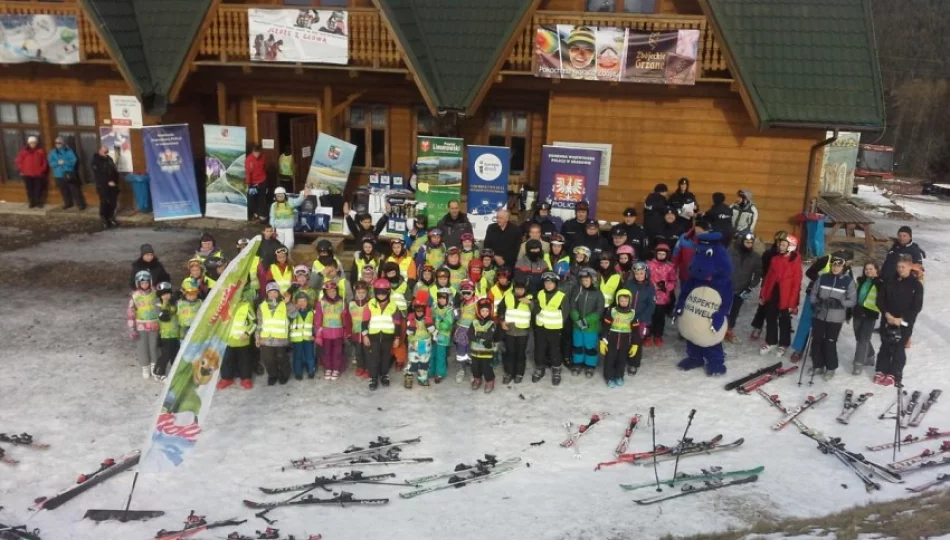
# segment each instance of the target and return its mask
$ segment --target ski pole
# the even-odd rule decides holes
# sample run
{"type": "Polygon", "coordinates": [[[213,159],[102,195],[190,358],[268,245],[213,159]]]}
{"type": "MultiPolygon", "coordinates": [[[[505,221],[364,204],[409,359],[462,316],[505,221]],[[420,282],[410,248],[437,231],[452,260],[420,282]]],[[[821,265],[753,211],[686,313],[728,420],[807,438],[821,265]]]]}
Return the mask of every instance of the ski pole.
{"type": "MultiPolygon", "coordinates": [[[[682,449],[686,444],[686,437],[689,430],[695,414],[697,410],[692,409],[688,417],[688,421],[682,438],[680,442],[680,448],[682,449]]],[[[675,461],[673,477],[675,478],[677,473],[678,467],[678,463],[682,452],[678,452],[675,461]]]]}
{"type": "MultiPolygon", "coordinates": [[[[807,362],[807,357],[803,357],[802,364],[799,377],[798,386],[801,387],[805,370],[805,365],[807,362]]],[[[810,349],[811,341],[812,337],[810,332],[804,348],[805,352],[802,354],[806,354],[810,349]]]]}
{"type": "Polygon", "coordinates": [[[658,475],[657,464],[657,454],[656,452],[657,448],[655,434],[655,411],[654,407],[651,407],[649,412],[652,429],[653,458],[653,466],[655,475],[656,483],[656,488],[657,492],[661,492],[660,484],[658,475]]]}
{"type": "Polygon", "coordinates": [[[897,393],[897,397],[896,401],[898,413],[895,416],[895,428],[894,443],[892,457],[892,461],[897,461],[897,452],[899,451],[901,443],[901,426],[903,406],[902,398],[903,392],[903,387],[901,382],[898,382],[895,386],[897,393]]]}
{"type": "Polygon", "coordinates": [[[133,495],[139,475],[138,470],[133,477],[133,481],[127,501],[127,503],[122,517],[121,522],[126,522],[133,495]]]}

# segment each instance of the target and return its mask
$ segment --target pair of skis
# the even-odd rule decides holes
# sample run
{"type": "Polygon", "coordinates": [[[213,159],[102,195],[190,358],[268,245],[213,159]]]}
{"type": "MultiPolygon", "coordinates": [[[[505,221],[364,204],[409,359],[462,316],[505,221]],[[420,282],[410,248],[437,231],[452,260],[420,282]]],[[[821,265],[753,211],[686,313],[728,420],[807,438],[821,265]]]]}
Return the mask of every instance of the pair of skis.
{"type": "MultiPolygon", "coordinates": [[[[268,526],[264,531],[256,531],[256,537],[251,537],[243,535],[237,532],[233,532],[226,537],[226,540],[281,540],[280,534],[279,530],[268,526]]],[[[300,540],[322,540],[322,535],[316,534],[318,535],[310,535],[306,538],[301,537],[300,540]]],[[[289,535],[286,540],[295,540],[295,536],[289,535]]]]}
{"type": "Polygon", "coordinates": [[[738,387],[737,390],[740,394],[749,394],[759,388],[770,382],[789,374],[793,373],[799,369],[799,366],[795,365],[786,368],[782,367],[745,383],[738,387]]]}
{"type": "Polygon", "coordinates": [[[378,437],[376,441],[370,442],[367,448],[352,446],[339,453],[334,453],[316,457],[306,457],[290,461],[293,467],[299,469],[307,470],[337,466],[331,464],[338,463],[348,464],[357,461],[371,461],[372,456],[384,455],[393,449],[399,449],[403,447],[421,442],[421,437],[392,442],[388,437],[378,437]]]}
{"type": "Polygon", "coordinates": [[[102,462],[98,469],[88,474],[81,474],[74,485],[50,497],[41,497],[34,500],[34,510],[42,509],[53,510],[84,492],[129,469],[138,464],[140,457],[140,451],[136,450],[117,459],[110,458],[102,462]]]}
{"type": "Polygon", "coordinates": [[[563,424],[568,433],[568,437],[564,441],[560,443],[561,447],[574,449],[574,458],[580,458],[579,440],[596,426],[601,420],[609,415],[609,413],[604,412],[599,414],[593,414],[587,424],[579,426],[576,431],[573,428],[574,424],[569,421],[563,424]]]}
{"type": "MultiPolygon", "coordinates": [[[[799,416],[807,410],[819,403],[827,397],[827,393],[823,393],[818,396],[808,396],[804,403],[791,410],[787,410],[783,407],[780,408],[786,413],[786,417],[771,427],[774,431],[783,429],[788,425],[796,421],[799,416]]],[[[767,398],[771,403],[780,405],[780,401],[778,395],[768,395],[761,388],[756,391],[767,398]]]]}
{"type": "Polygon", "coordinates": [[[754,483],[758,480],[758,475],[753,475],[730,481],[725,481],[721,478],[716,478],[704,480],[701,485],[688,484],[684,484],[679,492],[668,493],[642,499],[637,499],[633,501],[639,505],[648,505],[682,497],[706,492],[719,490],[727,488],[754,483]]]}
{"type": "Polygon", "coordinates": [[[204,516],[198,516],[192,510],[185,522],[185,526],[181,529],[171,531],[163,529],[156,533],[155,540],[179,540],[191,537],[205,531],[222,527],[239,525],[244,523],[248,520],[240,520],[236,518],[213,522],[208,522],[204,516]]]}
{"type": "MultiPolygon", "coordinates": [[[[950,431],[941,431],[936,428],[929,428],[925,434],[918,436],[908,434],[899,444],[902,446],[919,443],[946,437],[950,437],[950,431]]],[[[867,446],[866,448],[871,451],[877,451],[894,448],[898,443],[890,442],[873,446],[867,446]]]]}
{"type": "Polygon", "coordinates": [[[905,472],[944,465],[950,463],[950,439],[943,442],[937,450],[925,450],[921,454],[892,463],[888,467],[893,470],[899,472],[905,472]],[[939,460],[935,460],[936,457],[942,455],[946,456],[939,460]]]}
{"type": "Polygon", "coordinates": [[[725,391],[730,391],[736,389],[745,384],[751,381],[782,368],[782,363],[781,361],[771,365],[760,369],[752,373],[730,382],[724,386],[725,391]]]}
{"type": "Polygon", "coordinates": [[[743,438],[727,444],[720,444],[723,437],[721,433],[710,440],[698,442],[688,438],[680,443],[671,447],[662,445],[658,445],[655,452],[651,450],[642,452],[630,453],[618,455],[615,460],[600,463],[595,467],[595,471],[603,467],[624,463],[629,463],[637,465],[652,464],[654,456],[657,462],[661,462],[674,460],[678,457],[682,459],[693,456],[706,455],[736,448],[745,443],[743,438]]]}
{"type": "Polygon", "coordinates": [[[837,418],[838,423],[848,424],[854,412],[864,404],[874,394],[870,392],[858,395],[857,399],[854,399],[854,390],[848,389],[845,394],[843,407],[841,412],[837,418]]]}
{"type": "MultiPolygon", "coordinates": [[[[917,427],[922,423],[929,411],[942,394],[942,390],[938,389],[934,389],[928,395],[927,399],[920,405],[920,399],[923,394],[919,391],[914,391],[911,395],[905,407],[901,410],[895,411],[892,415],[891,412],[897,405],[896,401],[891,404],[884,412],[879,415],[879,419],[893,419],[899,416],[900,420],[900,424],[902,428],[917,427]],[[919,403],[920,409],[916,410],[919,403]]],[[[904,397],[907,397],[907,391],[902,391],[904,397]]]]}
{"type": "Polygon", "coordinates": [[[941,474],[933,481],[929,482],[913,487],[906,489],[909,491],[917,493],[923,492],[932,487],[946,483],[950,483],[950,474],[941,474]]]}
{"type": "MultiPolygon", "coordinates": [[[[4,433],[0,433],[0,443],[7,443],[16,446],[24,446],[39,450],[44,450],[49,448],[49,444],[43,444],[34,442],[33,437],[27,433],[9,435],[4,433]]],[[[0,461],[8,465],[13,466],[17,465],[19,461],[15,459],[8,457],[4,448],[0,447],[0,461]]]]}
{"type": "Polygon", "coordinates": [[[459,488],[471,484],[487,481],[515,471],[521,461],[521,457],[510,457],[499,461],[494,455],[486,455],[486,460],[477,460],[475,465],[459,464],[452,470],[406,480],[407,485],[416,485],[416,489],[398,494],[401,498],[406,499],[414,498],[425,494],[452,488],[459,488]],[[447,483],[432,483],[447,478],[447,483]]]}
{"type": "Polygon", "coordinates": [[[278,494],[321,488],[328,490],[327,486],[341,484],[365,484],[388,485],[404,485],[399,483],[387,483],[382,480],[394,478],[395,474],[391,473],[372,475],[367,475],[360,471],[352,471],[338,478],[336,477],[316,477],[314,482],[274,488],[258,487],[262,492],[268,494],[278,494]]]}
{"type": "Polygon", "coordinates": [[[362,499],[355,497],[352,493],[343,491],[333,497],[324,499],[318,498],[308,494],[298,498],[294,498],[283,501],[267,502],[260,502],[248,500],[242,501],[247,508],[266,510],[289,506],[318,505],[322,505],[339,506],[344,507],[348,505],[371,505],[376,506],[389,503],[389,498],[376,498],[362,499]]]}
{"type": "MultiPolygon", "coordinates": [[[[708,469],[701,469],[701,474],[693,474],[679,473],[674,477],[658,481],[660,485],[666,485],[670,487],[680,483],[699,482],[703,482],[713,480],[721,480],[726,478],[743,477],[759,475],[765,470],[764,466],[761,466],[751,469],[728,471],[723,471],[721,467],[712,467],[708,469]]],[[[647,487],[656,487],[657,483],[652,481],[635,484],[620,484],[621,489],[628,491],[638,490],[647,487]]]]}

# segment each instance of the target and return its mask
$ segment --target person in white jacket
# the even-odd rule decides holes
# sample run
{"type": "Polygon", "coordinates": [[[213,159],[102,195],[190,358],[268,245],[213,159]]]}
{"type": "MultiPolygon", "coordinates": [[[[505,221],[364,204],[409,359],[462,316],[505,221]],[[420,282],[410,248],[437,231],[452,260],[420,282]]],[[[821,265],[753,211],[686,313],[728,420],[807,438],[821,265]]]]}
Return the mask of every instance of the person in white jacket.
{"type": "Polygon", "coordinates": [[[270,223],[274,228],[279,241],[291,251],[295,245],[294,228],[296,220],[297,209],[305,199],[311,193],[309,187],[305,189],[302,195],[291,199],[287,197],[286,189],[282,187],[277,187],[274,191],[275,201],[271,204],[269,215],[270,223]]]}
{"type": "Polygon", "coordinates": [[[752,192],[748,190],[739,190],[737,193],[738,198],[731,208],[733,216],[732,218],[733,230],[736,235],[741,235],[748,232],[754,233],[758,219],[758,212],[757,208],[753,202],[752,192]]]}

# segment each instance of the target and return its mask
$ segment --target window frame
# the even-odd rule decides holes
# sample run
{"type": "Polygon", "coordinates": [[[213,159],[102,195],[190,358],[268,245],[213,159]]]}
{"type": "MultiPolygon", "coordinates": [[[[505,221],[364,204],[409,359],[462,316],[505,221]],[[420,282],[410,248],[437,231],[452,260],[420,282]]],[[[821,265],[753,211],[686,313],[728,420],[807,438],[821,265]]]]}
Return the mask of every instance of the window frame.
{"type": "MultiPolygon", "coordinates": [[[[102,143],[99,141],[98,110],[96,102],[66,101],[50,101],[48,105],[48,110],[50,126],[50,135],[54,144],[56,137],[60,136],[61,132],[74,132],[74,145],[69,147],[77,154],[77,165],[76,170],[83,185],[95,184],[91,169],[92,155],[86,155],[82,147],[81,142],[83,133],[92,133],[97,141],[97,146],[102,143]],[[68,106],[72,108],[74,125],[64,125],[58,124],[56,110],[60,106],[68,106]],[[93,126],[79,124],[77,111],[79,107],[92,107],[93,121],[93,126]]],[[[53,150],[52,145],[48,151],[53,150]]]]}
{"type": "Polygon", "coordinates": [[[30,132],[35,132],[40,141],[42,148],[44,142],[41,109],[41,103],[37,101],[0,99],[0,104],[11,104],[17,107],[18,123],[6,123],[0,120],[0,182],[4,183],[19,179],[19,175],[8,176],[7,172],[6,153],[2,133],[6,130],[16,130],[21,132],[22,138],[22,142],[20,147],[16,149],[17,153],[26,144],[26,140],[30,132]],[[20,106],[25,104],[32,105],[36,108],[37,118],[37,124],[26,124],[21,122],[20,106]]]}
{"type": "Polygon", "coordinates": [[[384,172],[389,170],[390,160],[390,137],[391,109],[388,104],[378,103],[356,103],[347,107],[344,118],[345,141],[352,143],[352,129],[364,129],[364,162],[368,165],[358,166],[354,164],[353,169],[358,172],[367,171],[384,172]],[[373,131],[383,129],[384,148],[383,153],[383,166],[378,166],[372,162],[373,152],[372,136],[373,131]],[[363,108],[366,112],[363,125],[353,125],[351,119],[351,112],[354,107],[363,108]],[[372,121],[373,111],[377,108],[385,109],[385,125],[381,128],[374,126],[372,121]]]}
{"type": "Polygon", "coordinates": [[[513,161],[511,165],[510,176],[522,176],[527,172],[530,166],[531,146],[531,128],[533,119],[533,115],[530,111],[510,109],[492,109],[486,117],[485,129],[486,131],[486,144],[491,144],[490,138],[496,136],[505,138],[505,146],[512,150],[512,154],[514,154],[512,143],[513,138],[524,138],[524,162],[522,170],[515,170],[513,161]],[[525,128],[524,133],[519,133],[514,130],[514,114],[524,114],[525,124],[525,128]],[[491,125],[492,115],[497,113],[502,115],[503,130],[495,130],[491,125]]]}
{"type": "Polygon", "coordinates": [[[605,11],[597,11],[593,12],[587,11],[588,7],[587,3],[590,0],[584,0],[584,8],[585,12],[594,13],[612,13],[635,14],[657,14],[657,4],[658,0],[654,0],[653,11],[628,11],[625,9],[627,1],[637,1],[635,0],[609,0],[615,3],[613,10],[605,11]]]}

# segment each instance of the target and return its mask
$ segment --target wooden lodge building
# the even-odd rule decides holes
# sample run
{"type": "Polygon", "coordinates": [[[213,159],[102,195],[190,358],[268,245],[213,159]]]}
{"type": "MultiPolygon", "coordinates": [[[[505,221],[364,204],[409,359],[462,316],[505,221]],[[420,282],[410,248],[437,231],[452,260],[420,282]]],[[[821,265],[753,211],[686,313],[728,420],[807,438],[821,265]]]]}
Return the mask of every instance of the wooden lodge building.
{"type": "MultiPolygon", "coordinates": [[[[256,0],[253,4],[231,0],[0,0],[0,14],[55,14],[76,16],[81,62],[69,65],[26,63],[0,64],[0,200],[26,201],[12,160],[28,135],[36,134],[47,149],[56,136],[64,135],[79,154],[84,170],[98,143],[98,127],[110,122],[110,95],[137,95],[144,105],[146,125],[189,123],[196,161],[204,155],[202,124],[244,125],[250,142],[272,139],[276,143],[265,151],[274,164],[281,147],[310,148],[319,130],[356,143],[355,174],[364,184],[372,171],[408,174],[415,160],[416,135],[460,136],[469,144],[503,145],[513,148],[511,183],[538,186],[542,145],[563,141],[612,144],[611,184],[599,188],[598,218],[616,220],[626,205],[639,204],[658,182],[674,187],[678,178],[688,176],[703,208],[709,206],[712,192],[724,191],[730,201],[737,189],[750,189],[760,210],[760,237],[794,225],[794,218],[817,192],[821,146],[827,130],[878,131],[884,127],[884,104],[869,0],[256,0]],[[689,29],[700,31],[695,86],[539,78],[533,71],[537,27],[556,24],[635,29],[650,32],[689,29]],[[251,8],[313,8],[348,12],[348,65],[275,63],[251,60],[247,12],[251,8]]],[[[133,132],[134,169],[146,172],[140,132],[133,132]]],[[[309,164],[297,158],[299,186],[309,164]]],[[[95,202],[95,189],[87,184],[86,197],[95,202]]],[[[52,187],[49,203],[60,199],[52,187]]]]}

